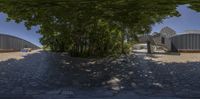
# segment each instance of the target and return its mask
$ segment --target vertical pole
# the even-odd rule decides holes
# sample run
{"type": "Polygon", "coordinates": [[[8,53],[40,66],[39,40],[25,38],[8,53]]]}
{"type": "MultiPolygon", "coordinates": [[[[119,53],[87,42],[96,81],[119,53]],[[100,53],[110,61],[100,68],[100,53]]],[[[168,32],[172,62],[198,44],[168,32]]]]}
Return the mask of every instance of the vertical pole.
{"type": "Polygon", "coordinates": [[[147,53],[149,54],[153,53],[151,51],[151,44],[149,40],[147,42],[147,53]]]}

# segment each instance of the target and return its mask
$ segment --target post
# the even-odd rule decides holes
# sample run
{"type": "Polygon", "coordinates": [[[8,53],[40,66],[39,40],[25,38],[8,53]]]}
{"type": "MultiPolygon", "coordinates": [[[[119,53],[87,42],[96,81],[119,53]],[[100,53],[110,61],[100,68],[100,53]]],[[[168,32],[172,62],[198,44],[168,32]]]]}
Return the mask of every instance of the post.
{"type": "Polygon", "coordinates": [[[149,40],[147,42],[147,53],[149,54],[153,53],[151,51],[151,44],[149,40]]]}

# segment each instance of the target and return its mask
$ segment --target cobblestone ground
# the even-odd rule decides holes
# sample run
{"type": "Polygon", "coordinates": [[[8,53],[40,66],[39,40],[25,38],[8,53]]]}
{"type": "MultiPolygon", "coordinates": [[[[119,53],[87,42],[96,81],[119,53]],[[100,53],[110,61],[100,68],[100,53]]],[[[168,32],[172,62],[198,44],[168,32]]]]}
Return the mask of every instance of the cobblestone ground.
{"type": "MultiPolygon", "coordinates": [[[[152,91],[154,95],[162,95],[173,96],[191,99],[192,98],[200,98],[200,66],[200,54],[198,53],[191,53],[171,54],[161,54],[149,55],[143,54],[139,53],[141,54],[137,54],[138,60],[140,64],[137,68],[135,72],[139,72],[135,74],[138,75],[136,79],[137,84],[140,84],[137,86],[140,86],[139,89],[145,89],[146,91],[147,92],[143,94],[152,94],[152,91]]],[[[140,93],[142,93],[145,91],[143,90],[144,91],[140,93]]]]}
{"type": "Polygon", "coordinates": [[[73,58],[64,53],[52,53],[41,51],[37,51],[24,55],[21,53],[0,53],[0,98],[19,99],[55,99],[78,98],[76,99],[85,98],[89,98],[93,99],[97,98],[114,99],[122,99],[120,98],[129,99],[177,99],[182,97],[191,99],[192,98],[200,98],[200,71],[199,62],[177,63],[169,63],[165,62],[161,63],[154,60],[155,56],[147,56],[144,54],[133,54],[126,56],[122,56],[117,59],[91,59],[73,58]]]}

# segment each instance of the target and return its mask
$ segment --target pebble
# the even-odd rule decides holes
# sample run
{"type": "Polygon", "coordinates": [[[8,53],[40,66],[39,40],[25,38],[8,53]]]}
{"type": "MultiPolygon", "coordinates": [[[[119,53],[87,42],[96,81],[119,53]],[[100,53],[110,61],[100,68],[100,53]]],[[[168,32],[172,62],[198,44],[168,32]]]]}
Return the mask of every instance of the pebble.
{"type": "Polygon", "coordinates": [[[163,85],[159,83],[153,83],[153,85],[161,88],[163,87],[163,85]]]}
{"type": "Polygon", "coordinates": [[[1,72],[1,75],[5,75],[6,73],[5,72],[1,72]]]}
{"type": "Polygon", "coordinates": [[[133,82],[132,81],[131,86],[134,88],[138,87],[137,86],[137,84],[133,82]]]}

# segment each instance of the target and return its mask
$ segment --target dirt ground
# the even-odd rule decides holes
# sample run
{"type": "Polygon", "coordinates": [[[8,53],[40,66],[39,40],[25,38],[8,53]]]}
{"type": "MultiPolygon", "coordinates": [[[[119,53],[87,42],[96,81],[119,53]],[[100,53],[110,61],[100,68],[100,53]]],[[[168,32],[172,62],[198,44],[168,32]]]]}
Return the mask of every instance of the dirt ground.
{"type": "Polygon", "coordinates": [[[40,50],[33,50],[35,51],[24,53],[26,52],[0,52],[0,62],[3,61],[9,60],[10,59],[14,59],[19,60],[24,58],[24,56],[26,56],[30,54],[38,53],[40,50]]]}
{"type": "Polygon", "coordinates": [[[149,57],[145,57],[148,59],[151,59],[158,62],[163,63],[161,62],[166,63],[181,63],[196,62],[200,62],[200,53],[176,53],[172,54],[155,54],[149,57]]]}

